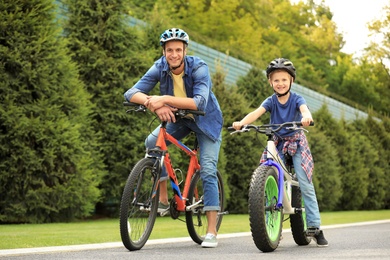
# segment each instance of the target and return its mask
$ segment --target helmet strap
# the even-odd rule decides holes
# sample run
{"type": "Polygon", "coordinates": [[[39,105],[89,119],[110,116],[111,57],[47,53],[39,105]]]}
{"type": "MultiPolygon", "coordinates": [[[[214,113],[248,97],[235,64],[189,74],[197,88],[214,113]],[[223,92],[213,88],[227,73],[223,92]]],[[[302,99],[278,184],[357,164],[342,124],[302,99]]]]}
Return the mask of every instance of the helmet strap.
{"type": "Polygon", "coordinates": [[[178,66],[172,67],[170,67],[170,70],[173,71],[177,69],[182,65],[184,61],[184,56],[181,62],[178,66]]]}

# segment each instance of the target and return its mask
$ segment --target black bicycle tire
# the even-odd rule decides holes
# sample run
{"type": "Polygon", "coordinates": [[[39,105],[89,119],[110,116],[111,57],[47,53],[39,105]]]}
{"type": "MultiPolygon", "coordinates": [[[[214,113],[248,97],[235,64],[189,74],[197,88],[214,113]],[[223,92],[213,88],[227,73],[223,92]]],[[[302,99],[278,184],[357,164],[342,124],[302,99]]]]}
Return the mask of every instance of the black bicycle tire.
{"type": "Polygon", "coordinates": [[[152,194],[152,189],[148,186],[152,186],[152,175],[148,176],[144,176],[143,169],[151,169],[155,163],[155,160],[151,158],[143,158],[135,165],[129,175],[123,192],[120,207],[120,233],[123,244],[130,251],[140,250],[146,243],[153,229],[157,214],[159,195],[159,187],[155,194],[151,199],[148,194],[152,194]],[[141,207],[132,205],[134,193],[134,188],[137,181],[137,194],[141,194],[142,188],[138,185],[147,184],[149,190],[145,192],[145,198],[151,202],[151,207],[148,213],[141,211],[141,207]],[[136,218],[137,216],[142,214],[147,216],[147,223],[139,226],[138,227],[137,220],[144,221],[146,217],[141,218],[136,218]],[[131,225],[130,222],[134,222],[131,225]]]}
{"type": "MultiPolygon", "coordinates": [[[[294,240],[297,245],[307,245],[311,242],[311,238],[306,235],[306,220],[302,212],[298,212],[296,213],[291,215],[290,217],[290,221],[291,229],[293,237],[294,240]]],[[[299,187],[297,186],[293,186],[292,189],[292,207],[299,208],[303,208],[303,205],[301,192],[299,187]]]]}
{"type": "MultiPolygon", "coordinates": [[[[186,223],[188,232],[193,241],[198,244],[202,243],[206,234],[207,228],[207,218],[205,213],[202,207],[201,211],[197,211],[197,213],[201,214],[201,223],[203,223],[202,227],[202,232],[198,232],[199,225],[195,224],[193,219],[194,213],[193,211],[186,211],[186,223]]],[[[222,222],[223,214],[220,213],[224,212],[225,197],[224,188],[222,176],[218,170],[217,173],[218,185],[220,193],[220,211],[218,214],[216,229],[218,231],[222,222]]],[[[194,195],[196,186],[197,186],[199,181],[201,182],[200,173],[198,170],[194,175],[192,180],[190,186],[188,194],[188,201],[191,202],[194,195]]]]}
{"type": "MultiPolygon", "coordinates": [[[[267,220],[271,219],[267,215],[266,205],[269,201],[266,197],[267,182],[268,178],[273,178],[277,189],[278,175],[273,167],[260,165],[253,173],[250,184],[248,199],[248,203],[250,227],[253,241],[258,249],[264,252],[272,252],[278,247],[282,230],[283,216],[283,210],[273,211],[272,212],[272,218],[278,215],[273,215],[280,213],[279,219],[280,223],[275,223],[275,227],[279,228],[276,232],[276,238],[271,238],[267,228],[267,220]]],[[[277,203],[277,194],[276,198],[272,198],[274,205],[277,203]]]]}

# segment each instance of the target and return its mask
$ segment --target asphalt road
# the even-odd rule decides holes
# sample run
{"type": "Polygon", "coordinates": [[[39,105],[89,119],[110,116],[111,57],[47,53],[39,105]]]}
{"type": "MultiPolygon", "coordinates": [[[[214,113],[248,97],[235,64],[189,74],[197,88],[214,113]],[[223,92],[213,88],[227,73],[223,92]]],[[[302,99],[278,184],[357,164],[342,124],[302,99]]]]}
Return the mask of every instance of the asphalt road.
{"type": "Polygon", "coordinates": [[[124,248],[121,242],[65,247],[56,247],[25,249],[0,250],[0,259],[27,259],[31,260],[60,259],[82,260],[91,259],[135,259],[139,260],[148,259],[178,259],[182,260],[199,259],[221,259],[225,260],[236,259],[244,260],[257,259],[281,259],[285,260],[302,259],[390,259],[390,219],[385,221],[358,223],[354,224],[327,226],[323,227],[325,236],[329,242],[329,246],[325,248],[318,248],[313,240],[308,246],[298,246],[294,243],[290,230],[283,230],[283,238],[275,251],[270,253],[264,253],[257,249],[249,232],[234,234],[218,235],[219,244],[217,248],[203,248],[188,238],[180,238],[156,240],[150,240],[141,250],[131,252],[124,248]]]}

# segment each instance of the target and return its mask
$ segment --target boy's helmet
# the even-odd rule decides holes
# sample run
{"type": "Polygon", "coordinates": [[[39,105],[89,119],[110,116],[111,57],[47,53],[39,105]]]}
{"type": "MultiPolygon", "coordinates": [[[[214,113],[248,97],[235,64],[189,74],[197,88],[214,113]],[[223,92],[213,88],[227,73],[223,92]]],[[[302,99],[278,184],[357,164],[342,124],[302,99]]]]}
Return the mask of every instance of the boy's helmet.
{"type": "Polygon", "coordinates": [[[161,34],[160,39],[160,45],[163,46],[164,46],[166,42],[174,40],[178,40],[183,41],[187,46],[189,42],[189,37],[187,33],[181,29],[177,28],[173,28],[165,31],[161,34]]]}
{"type": "Polygon", "coordinates": [[[290,60],[283,58],[278,58],[271,61],[266,70],[267,77],[268,79],[270,75],[273,71],[278,70],[283,70],[289,73],[294,79],[295,80],[296,75],[296,71],[294,66],[292,62],[290,60]]]}

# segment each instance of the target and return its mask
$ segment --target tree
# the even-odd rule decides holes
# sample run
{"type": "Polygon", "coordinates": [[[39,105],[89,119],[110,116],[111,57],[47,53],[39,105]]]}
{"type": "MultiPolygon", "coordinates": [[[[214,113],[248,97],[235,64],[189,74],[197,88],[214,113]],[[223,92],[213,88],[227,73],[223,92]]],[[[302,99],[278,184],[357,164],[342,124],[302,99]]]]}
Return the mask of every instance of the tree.
{"type": "Polygon", "coordinates": [[[375,79],[370,85],[379,96],[379,103],[375,103],[374,109],[381,112],[387,116],[389,116],[390,99],[389,95],[390,85],[390,4],[384,8],[384,18],[372,22],[368,27],[372,35],[377,39],[381,39],[380,43],[372,41],[367,49],[365,54],[362,59],[364,60],[368,60],[372,69],[370,74],[365,74],[371,79],[375,79]]]}
{"type": "Polygon", "coordinates": [[[341,182],[341,174],[340,159],[338,158],[337,145],[326,133],[323,129],[327,130],[333,127],[334,120],[330,120],[332,117],[326,107],[322,107],[319,111],[313,114],[315,125],[307,128],[309,132],[307,136],[309,144],[314,160],[314,168],[313,183],[315,187],[319,207],[321,211],[332,211],[337,209],[338,203],[343,193],[341,182]]]}
{"type": "Polygon", "coordinates": [[[385,204],[389,201],[388,193],[389,195],[387,184],[390,179],[389,175],[382,169],[387,169],[390,161],[390,155],[386,150],[390,142],[390,136],[389,131],[386,130],[383,122],[379,122],[370,116],[362,122],[360,121],[353,122],[358,130],[365,136],[366,136],[373,148],[371,156],[364,160],[368,160],[369,168],[368,193],[367,199],[363,202],[363,209],[383,209],[389,206],[385,204]]]}
{"type": "Polygon", "coordinates": [[[76,67],[69,58],[64,39],[60,39],[60,31],[56,24],[55,8],[50,0],[10,0],[0,2],[0,143],[0,192],[2,196],[0,203],[0,223],[17,223],[30,222],[34,223],[64,221],[89,216],[93,213],[94,207],[100,196],[98,186],[104,173],[100,155],[97,149],[97,141],[98,137],[90,126],[92,122],[92,105],[83,84],[79,81],[76,67]]]}
{"type": "Polygon", "coordinates": [[[87,0],[64,0],[65,10],[64,38],[68,39],[68,47],[73,53],[72,58],[78,65],[80,69],[80,78],[84,83],[92,97],[91,101],[95,104],[93,129],[101,136],[99,148],[104,155],[103,162],[108,173],[105,177],[100,187],[103,192],[102,203],[97,206],[98,213],[111,214],[116,214],[124,184],[131,168],[140,157],[144,150],[143,142],[145,135],[146,118],[138,114],[134,116],[126,115],[125,110],[122,105],[124,92],[133,85],[152,63],[155,55],[154,51],[148,51],[143,48],[150,43],[143,41],[145,36],[142,32],[126,23],[127,15],[126,1],[120,0],[111,1],[87,0]]]}
{"type": "Polygon", "coordinates": [[[238,91],[243,94],[248,103],[250,108],[254,109],[260,106],[262,101],[273,94],[273,89],[270,85],[266,76],[264,70],[253,67],[248,73],[245,77],[240,78],[237,82],[238,91]]]}

